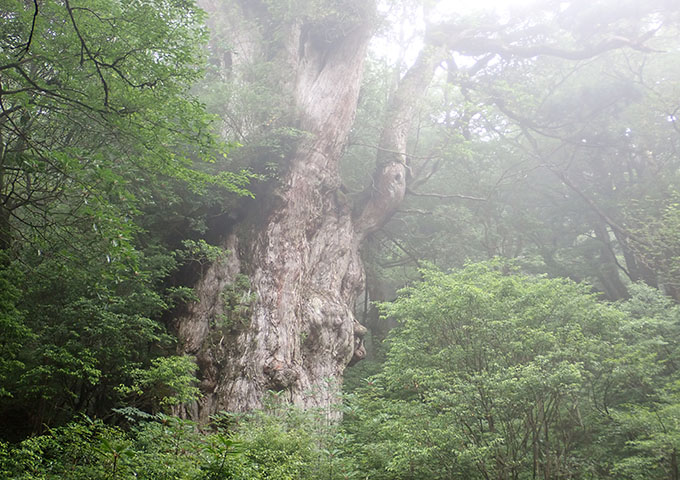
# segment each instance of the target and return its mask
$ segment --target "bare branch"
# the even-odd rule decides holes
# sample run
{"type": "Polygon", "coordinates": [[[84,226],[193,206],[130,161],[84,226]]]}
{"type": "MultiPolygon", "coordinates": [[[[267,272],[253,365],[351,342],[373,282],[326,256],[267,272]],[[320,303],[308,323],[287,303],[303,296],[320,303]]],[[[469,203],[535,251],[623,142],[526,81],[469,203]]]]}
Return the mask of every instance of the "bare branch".
{"type": "Polygon", "coordinates": [[[380,152],[402,155],[408,158],[412,159],[431,160],[434,156],[421,156],[410,154],[406,152],[400,152],[396,150],[389,149],[373,144],[364,143],[358,142],[352,142],[351,145],[356,146],[360,146],[370,148],[380,152]]]}
{"type": "Polygon", "coordinates": [[[643,44],[657,31],[653,30],[644,34],[639,40],[634,40],[620,36],[613,36],[593,46],[577,50],[572,50],[550,45],[520,46],[503,44],[502,40],[483,38],[477,36],[461,39],[453,39],[451,48],[461,53],[469,55],[486,55],[493,53],[505,57],[533,58],[539,56],[548,56],[571,60],[582,60],[591,58],[605,52],[626,47],[643,52],[651,53],[656,51],[643,44]]]}
{"type": "MultiPolygon", "coordinates": [[[[8,63],[3,65],[0,65],[0,71],[12,68],[15,68],[20,66],[31,61],[31,59],[24,59],[19,61],[15,62],[8,63]]],[[[32,57],[33,60],[36,57],[32,57]]]]}
{"type": "Polygon", "coordinates": [[[21,47],[24,47],[20,54],[18,55],[19,59],[23,58],[29,51],[32,41],[35,29],[36,22],[39,11],[38,0],[33,0],[34,6],[34,12],[32,20],[31,28],[27,42],[21,47]]]}
{"type": "Polygon", "coordinates": [[[75,32],[78,37],[81,44],[81,51],[85,51],[89,58],[93,63],[102,84],[104,92],[104,106],[108,108],[109,88],[101,70],[100,64],[90,50],[86,42],[79,29],[73,14],[73,9],[71,8],[69,0],[65,0],[65,5],[75,32]]]}
{"type": "Polygon", "coordinates": [[[615,221],[605,212],[587,195],[572,182],[564,172],[560,172],[552,168],[548,167],[563,183],[585,201],[598,216],[611,228],[625,235],[641,245],[649,246],[649,244],[634,234],[629,230],[621,226],[615,221]]]}
{"type": "Polygon", "coordinates": [[[397,213],[408,214],[431,215],[433,214],[433,212],[429,210],[415,209],[401,209],[397,211],[397,213]]]}
{"type": "MultiPolygon", "coordinates": [[[[389,240],[411,260],[418,268],[423,268],[419,260],[416,255],[411,252],[402,244],[394,238],[389,232],[385,231],[389,240]]],[[[400,264],[403,260],[399,261],[400,264]]],[[[408,263],[404,262],[403,264],[408,263]]]]}
{"type": "Polygon", "coordinates": [[[460,199],[478,201],[483,201],[485,202],[489,200],[486,198],[477,197],[459,194],[447,194],[431,193],[427,193],[415,192],[407,188],[406,194],[418,197],[423,197],[443,199],[460,199]]]}

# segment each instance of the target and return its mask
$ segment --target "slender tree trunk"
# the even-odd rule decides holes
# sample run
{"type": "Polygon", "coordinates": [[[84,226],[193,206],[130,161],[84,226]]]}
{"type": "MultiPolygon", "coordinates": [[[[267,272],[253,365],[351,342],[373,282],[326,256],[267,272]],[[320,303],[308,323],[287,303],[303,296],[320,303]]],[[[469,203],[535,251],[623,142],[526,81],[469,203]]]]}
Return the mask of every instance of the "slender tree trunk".
{"type": "MultiPolygon", "coordinates": [[[[389,297],[386,286],[383,281],[379,278],[379,274],[371,267],[371,263],[366,263],[366,291],[369,301],[366,307],[362,324],[366,326],[371,333],[371,337],[372,345],[367,345],[369,356],[376,352],[371,350],[371,346],[376,345],[386,338],[389,331],[395,326],[394,321],[382,316],[375,302],[382,302],[387,301],[389,297]]],[[[378,246],[373,236],[364,244],[362,253],[366,259],[371,256],[377,254],[378,246]]]]}
{"type": "Polygon", "coordinates": [[[620,277],[619,269],[607,228],[601,224],[596,224],[594,227],[595,236],[601,242],[598,275],[604,291],[608,299],[613,300],[619,300],[628,298],[629,294],[627,289],[620,277]]]}
{"type": "Polygon", "coordinates": [[[678,466],[677,451],[674,447],[671,452],[670,467],[670,476],[671,480],[679,480],[680,478],[679,470],[678,466]]]}
{"type": "MultiPolygon", "coordinates": [[[[9,251],[12,245],[11,238],[10,212],[4,205],[0,204],[0,251],[9,251]]],[[[0,196],[0,202],[4,199],[0,196]]]]}
{"type": "Polygon", "coordinates": [[[613,232],[623,255],[630,279],[634,282],[642,281],[651,287],[658,288],[658,279],[656,274],[653,269],[648,266],[643,259],[638,256],[630,244],[629,238],[622,232],[614,230],[613,232]]]}
{"type": "Polygon", "coordinates": [[[11,213],[8,207],[9,198],[5,194],[6,190],[5,177],[5,161],[6,147],[2,136],[2,132],[0,130],[0,251],[8,251],[11,246],[11,226],[10,221],[11,213]]]}

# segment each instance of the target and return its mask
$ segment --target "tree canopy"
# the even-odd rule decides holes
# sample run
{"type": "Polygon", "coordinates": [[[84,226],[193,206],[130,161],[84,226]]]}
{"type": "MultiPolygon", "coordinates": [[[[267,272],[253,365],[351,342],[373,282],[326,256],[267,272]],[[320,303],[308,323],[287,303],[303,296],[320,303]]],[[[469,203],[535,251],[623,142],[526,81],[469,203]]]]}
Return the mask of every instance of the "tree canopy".
{"type": "Polygon", "coordinates": [[[159,319],[183,293],[166,282],[173,271],[186,260],[205,255],[205,242],[190,239],[198,233],[212,201],[227,200],[229,193],[245,194],[249,175],[223,167],[226,144],[212,134],[211,118],[189,89],[202,75],[206,34],[203,13],[191,2],[81,2],[68,0],[61,2],[3,1],[0,39],[0,258],[3,287],[2,291],[3,359],[0,370],[3,419],[20,430],[40,430],[43,425],[65,420],[79,412],[105,411],[122,398],[120,385],[133,385],[136,370],[150,367],[149,360],[163,352],[171,354],[172,339],[159,319]],[[173,220],[186,230],[166,232],[173,220]],[[162,227],[155,221],[158,214],[166,217],[162,227]],[[208,191],[216,198],[201,200],[208,191]]]}

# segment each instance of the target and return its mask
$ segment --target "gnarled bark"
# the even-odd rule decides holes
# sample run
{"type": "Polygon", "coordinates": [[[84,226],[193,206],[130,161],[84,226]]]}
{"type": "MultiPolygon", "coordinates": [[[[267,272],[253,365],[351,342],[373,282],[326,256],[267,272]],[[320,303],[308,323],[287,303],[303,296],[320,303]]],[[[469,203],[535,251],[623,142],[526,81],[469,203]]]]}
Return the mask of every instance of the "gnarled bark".
{"type": "Polygon", "coordinates": [[[352,311],[355,299],[362,287],[363,275],[350,205],[340,190],[338,162],[355,114],[365,52],[371,32],[369,25],[359,22],[329,43],[315,31],[317,25],[294,22],[286,26],[284,41],[277,53],[286,57],[283,63],[291,70],[283,73],[292,81],[285,86],[294,100],[296,122],[293,127],[305,132],[283,167],[279,183],[274,192],[261,196],[259,213],[241,224],[226,238],[224,247],[230,252],[226,259],[211,266],[195,287],[199,298],[176,323],[183,352],[197,356],[203,398],[190,415],[201,420],[218,410],[245,410],[258,407],[267,390],[281,391],[288,400],[302,406],[326,406],[333,403],[333,385],[352,358],[364,356],[361,338],[365,330],[354,318],[352,311]]]}
{"type": "MultiPolygon", "coordinates": [[[[266,390],[277,390],[287,400],[304,407],[326,406],[335,403],[334,389],[341,380],[344,367],[366,355],[361,338],[366,330],[352,315],[355,300],[364,287],[364,273],[359,254],[362,239],[381,226],[394,214],[406,190],[407,161],[405,156],[407,137],[416,106],[440,61],[441,49],[427,47],[402,81],[390,103],[373,182],[356,209],[342,192],[338,165],[356,110],[365,54],[372,27],[358,15],[351,21],[331,17],[321,21],[293,20],[276,24],[277,44],[262,57],[277,59],[282,68],[281,87],[292,97],[291,127],[304,133],[282,167],[278,186],[258,197],[257,215],[250,216],[229,233],[223,245],[230,255],[210,267],[195,287],[199,299],[175,322],[183,352],[197,356],[203,399],[188,414],[204,422],[216,410],[246,410],[259,407],[266,390]]],[[[238,20],[229,28],[234,39],[232,57],[239,57],[238,45],[247,45],[248,55],[253,55],[254,38],[261,32],[252,31],[252,24],[275,24],[263,2],[243,2],[243,8],[235,9],[232,3],[229,15],[239,14],[251,30],[240,32],[238,20]]],[[[219,3],[211,1],[212,16],[220,14],[219,3]]],[[[361,1],[364,10],[370,2],[361,1]]]]}

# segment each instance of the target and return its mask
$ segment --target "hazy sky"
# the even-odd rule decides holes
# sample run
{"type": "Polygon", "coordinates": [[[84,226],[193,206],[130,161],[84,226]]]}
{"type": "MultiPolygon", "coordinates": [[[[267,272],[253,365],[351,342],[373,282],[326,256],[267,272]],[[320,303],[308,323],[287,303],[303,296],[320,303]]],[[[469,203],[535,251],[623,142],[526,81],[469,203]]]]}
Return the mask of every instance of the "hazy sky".
{"type": "MultiPolygon", "coordinates": [[[[392,8],[384,10],[392,21],[394,30],[385,36],[374,39],[373,49],[379,56],[385,56],[395,59],[403,54],[406,65],[413,62],[422,45],[422,33],[425,23],[421,13],[409,12],[404,18],[404,13],[392,8]],[[406,52],[399,52],[403,49],[398,46],[400,36],[406,47],[406,52]]],[[[494,10],[500,18],[507,17],[509,12],[513,10],[535,4],[538,0],[439,0],[433,13],[435,22],[440,19],[469,15],[481,10],[494,10]]]]}
{"type": "Polygon", "coordinates": [[[461,12],[461,10],[472,11],[482,9],[506,10],[515,6],[524,6],[535,2],[535,0],[443,0],[439,2],[438,8],[444,13],[457,12],[461,12]]]}

